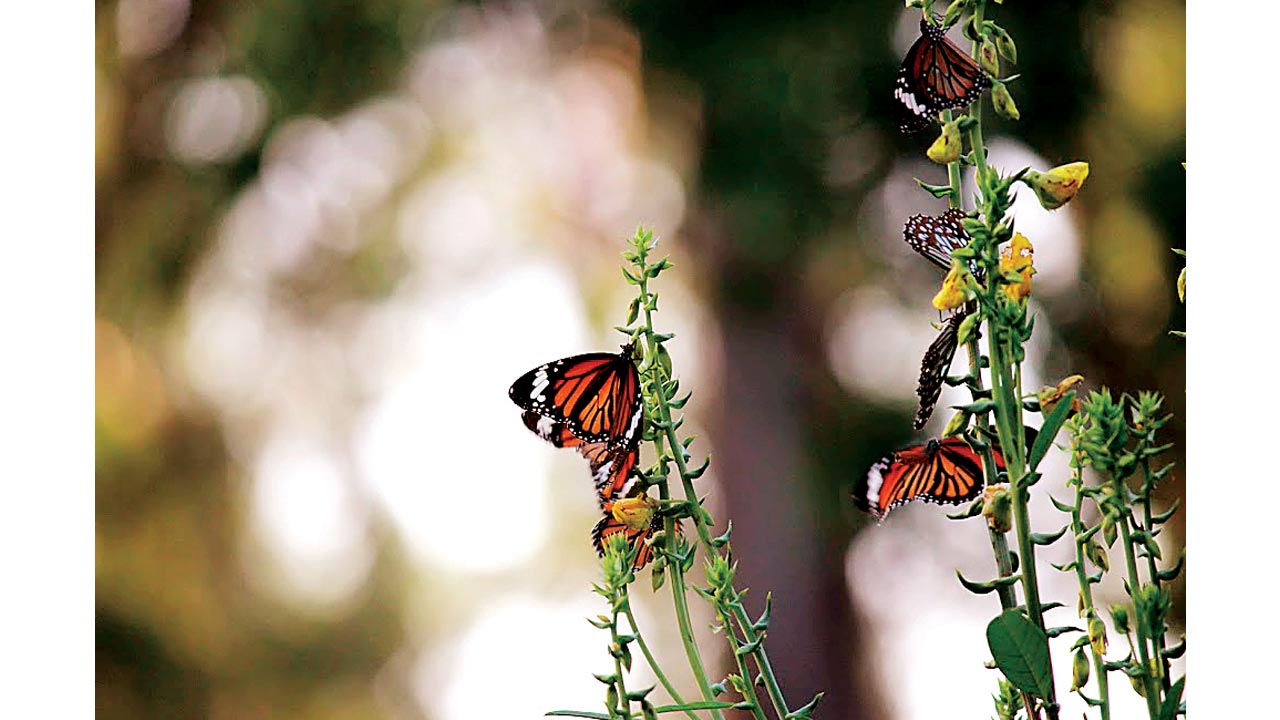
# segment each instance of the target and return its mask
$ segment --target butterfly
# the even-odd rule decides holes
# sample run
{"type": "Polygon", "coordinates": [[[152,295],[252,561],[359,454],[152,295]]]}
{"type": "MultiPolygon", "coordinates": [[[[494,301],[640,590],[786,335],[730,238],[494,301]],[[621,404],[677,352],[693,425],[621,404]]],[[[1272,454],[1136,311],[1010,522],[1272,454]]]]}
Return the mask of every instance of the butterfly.
{"type": "Polygon", "coordinates": [[[951,365],[958,346],[958,330],[961,324],[968,315],[967,311],[962,309],[946,319],[938,336],[930,345],[922,360],[917,390],[917,394],[919,398],[917,411],[913,420],[913,429],[918,430],[922,429],[931,416],[941,392],[944,379],[951,365]]]}
{"type": "MultiPolygon", "coordinates": [[[[941,440],[931,439],[924,444],[909,446],[893,452],[874,463],[865,477],[855,482],[853,496],[854,505],[882,520],[891,509],[916,499],[937,503],[959,504],[976,498],[981,492],[983,481],[982,459],[962,437],[948,437],[941,440]]],[[[1005,467],[1004,458],[996,448],[994,457],[998,470],[1005,467]]]]}
{"type": "Polygon", "coordinates": [[[521,416],[527,428],[557,448],[575,448],[589,463],[598,500],[602,507],[612,499],[628,496],[637,485],[638,478],[634,471],[639,457],[638,444],[633,443],[629,446],[615,447],[603,442],[585,442],[572,433],[565,424],[526,410],[521,416]]]}
{"type": "Polygon", "coordinates": [[[605,443],[614,447],[631,447],[638,444],[643,415],[639,376],[633,361],[634,344],[624,345],[621,353],[591,353],[569,357],[544,364],[522,375],[509,388],[509,397],[522,409],[563,425],[572,436],[585,443],[605,443]]]}
{"type": "Polygon", "coordinates": [[[598,554],[603,556],[605,543],[610,536],[619,533],[624,533],[628,543],[634,550],[633,569],[638,571],[654,558],[655,548],[647,541],[663,524],[661,516],[655,512],[652,502],[647,495],[639,494],[631,497],[621,498],[608,504],[601,519],[592,529],[592,542],[598,554]]]}
{"type": "Polygon", "coordinates": [[[945,28],[933,25],[923,17],[920,22],[921,35],[909,49],[899,69],[895,84],[894,96],[897,101],[896,116],[899,131],[906,133],[918,132],[932,124],[941,110],[969,105],[991,86],[991,80],[972,58],[964,53],[945,37],[945,28]]]}
{"type": "Polygon", "coordinates": [[[951,266],[951,253],[955,250],[967,246],[970,240],[961,223],[968,215],[962,210],[954,208],[939,216],[913,215],[904,224],[903,237],[913,250],[943,270],[949,270],[951,266]]]}

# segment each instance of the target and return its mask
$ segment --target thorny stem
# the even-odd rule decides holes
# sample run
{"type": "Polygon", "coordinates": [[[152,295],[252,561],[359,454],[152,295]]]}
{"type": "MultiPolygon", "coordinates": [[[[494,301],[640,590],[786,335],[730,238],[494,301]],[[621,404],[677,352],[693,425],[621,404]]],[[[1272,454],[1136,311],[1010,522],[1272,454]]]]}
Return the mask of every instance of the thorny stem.
{"type": "MultiPolygon", "coordinates": [[[[1160,699],[1150,665],[1149,660],[1146,632],[1146,619],[1142,613],[1142,603],[1137,602],[1137,593],[1141,586],[1133,546],[1132,526],[1134,522],[1131,511],[1126,507],[1119,525],[1121,531],[1129,582],[1130,596],[1134,601],[1135,617],[1134,625],[1138,639],[1137,648],[1139,659],[1141,663],[1141,680],[1143,684],[1150,717],[1154,720],[1159,717],[1160,699]]],[[[1118,498],[1127,498],[1128,489],[1122,479],[1113,474],[1111,478],[1113,488],[1118,498]]]]}
{"type": "Polygon", "coordinates": [[[618,710],[623,714],[619,715],[627,720],[632,720],[631,703],[627,696],[621,653],[615,649],[621,648],[617,628],[618,612],[614,610],[610,626],[611,642],[610,650],[614,657],[615,671],[616,677],[615,682],[620,708],[608,707],[609,717],[615,717],[618,710]]]}
{"type": "MultiPolygon", "coordinates": [[[[667,563],[671,576],[672,596],[683,646],[692,672],[703,699],[710,701],[714,698],[693,632],[689,613],[683,566],[681,561],[667,563]]],[[[641,272],[640,303],[643,308],[648,356],[656,358],[658,343],[654,336],[652,317],[652,298],[648,290],[648,274],[641,272]]],[[[673,516],[667,515],[664,519],[664,528],[667,543],[674,544],[677,537],[678,525],[673,516]]],[[[663,471],[656,480],[662,500],[670,500],[670,493],[663,459],[663,471]]],[[[711,713],[716,720],[723,720],[723,714],[714,708],[711,713]]],[[[672,446],[672,456],[679,458],[678,446],[672,446]]],[[[661,450],[661,436],[657,439],[659,458],[663,457],[661,450]]],[[[637,262],[646,262],[642,255],[637,262]]],[[[656,395],[662,397],[660,387],[656,395]]]]}
{"type": "MultiPolygon", "coordinates": [[[[1076,575],[1087,618],[1091,619],[1098,616],[1092,597],[1091,586],[1087,576],[1086,566],[1085,543],[1079,540],[1085,530],[1081,516],[1084,495],[1083,462],[1078,454],[1079,459],[1073,480],[1076,485],[1075,492],[1075,501],[1072,513],[1071,526],[1075,549],[1076,575]]],[[[1090,651],[1096,676],[1098,680],[1101,720],[1110,720],[1110,710],[1108,677],[1104,665],[1104,658],[1090,645],[1090,651]]]]}
{"type": "MultiPolygon", "coordinates": [[[[623,611],[626,616],[635,639],[651,669],[660,683],[674,702],[680,705],[686,704],[679,693],[668,679],[654,657],[642,635],[633,613],[628,596],[623,607],[623,611]]],[[[693,720],[700,720],[691,710],[684,710],[685,714],[693,720]]]]}
{"type": "MultiPolygon", "coordinates": [[[[684,493],[700,543],[709,556],[722,554],[714,544],[707,528],[706,516],[693,485],[694,476],[687,467],[684,447],[676,436],[672,410],[662,386],[669,380],[661,364],[655,361],[653,365],[654,384],[657,388],[654,424],[661,432],[656,440],[660,449],[664,438],[683,486],[684,493]]],[[[780,718],[785,718],[790,712],[758,632],[752,624],[740,602],[732,604],[733,618],[737,623],[746,643],[755,647],[749,654],[754,658],[772,705],[780,718]]],[[[644,315],[644,328],[650,357],[656,358],[658,343],[653,329],[651,296],[648,290],[648,275],[642,272],[640,284],[641,302],[644,315]]],[[[705,698],[711,700],[711,694],[696,646],[690,635],[686,643],[686,652],[705,698]]],[[[676,567],[680,563],[668,563],[673,570],[673,594],[678,595],[677,614],[687,622],[688,617],[682,568],[676,567]],[[680,605],[685,608],[681,615],[680,605]]],[[[668,515],[663,523],[669,543],[675,537],[676,527],[675,519],[668,515]]],[[[663,500],[670,498],[664,463],[664,470],[657,482],[663,500]]],[[[750,676],[742,678],[749,687],[754,685],[750,676]]],[[[734,639],[731,628],[726,623],[726,632],[734,639]]],[[[636,261],[642,265],[646,259],[643,254],[636,261]]],[[[713,714],[719,719],[719,712],[712,710],[713,714]]]]}
{"type": "MultiPolygon", "coordinates": [[[[1151,494],[1154,489],[1155,482],[1150,463],[1150,458],[1144,455],[1141,461],[1143,476],[1142,496],[1143,500],[1144,528],[1149,533],[1154,533],[1154,525],[1151,504],[1151,494]]],[[[1158,637],[1152,638],[1154,652],[1161,666],[1161,684],[1166,693],[1171,689],[1170,668],[1168,658],[1164,655],[1167,650],[1163,633],[1158,637]]],[[[1158,591],[1161,586],[1159,571],[1155,557],[1150,552],[1146,553],[1149,581],[1158,591]]]]}

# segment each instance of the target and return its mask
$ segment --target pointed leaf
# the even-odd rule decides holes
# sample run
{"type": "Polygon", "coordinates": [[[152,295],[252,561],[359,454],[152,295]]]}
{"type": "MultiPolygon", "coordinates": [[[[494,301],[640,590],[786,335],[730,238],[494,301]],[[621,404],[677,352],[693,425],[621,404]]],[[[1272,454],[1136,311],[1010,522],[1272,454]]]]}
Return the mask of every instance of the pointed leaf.
{"type": "Polygon", "coordinates": [[[966,589],[975,594],[987,594],[999,588],[1009,586],[1021,579],[1019,574],[1014,574],[1006,577],[1002,577],[986,582],[973,582],[966,579],[957,568],[956,575],[960,582],[966,589]]]}
{"type": "Polygon", "coordinates": [[[1175,720],[1178,713],[1181,697],[1185,683],[1185,676],[1181,678],[1169,689],[1161,706],[1159,717],[1160,720],[1175,720]]]}
{"type": "Polygon", "coordinates": [[[1016,610],[1007,610],[992,620],[987,627],[986,633],[989,647],[997,666],[1012,683],[1021,690],[1045,700],[1052,694],[1052,681],[1047,636],[1041,629],[1016,610]]]}
{"type": "Polygon", "coordinates": [[[1075,391],[1070,391],[1065,394],[1057,405],[1044,417],[1044,421],[1029,452],[1027,461],[1029,469],[1034,471],[1052,444],[1059,430],[1071,411],[1076,395],[1075,391]]]}

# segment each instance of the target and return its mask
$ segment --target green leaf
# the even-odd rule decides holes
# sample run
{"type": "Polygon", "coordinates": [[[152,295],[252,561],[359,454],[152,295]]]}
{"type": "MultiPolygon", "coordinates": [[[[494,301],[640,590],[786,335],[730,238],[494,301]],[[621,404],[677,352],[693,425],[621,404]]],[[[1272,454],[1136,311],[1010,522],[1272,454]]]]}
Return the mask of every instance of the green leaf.
{"type": "Polygon", "coordinates": [[[1178,711],[1181,698],[1185,683],[1185,676],[1181,678],[1169,689],[1161,706],[1159,717],[1160,720],[1175,720],[1178,711]]]}
{"type": "Polygon", "coordinates": [[[1045,546],[1055,543],[1065,532],[1069,527],[1065,526],[1055,533],[1031,533],[1031,542],[1037,545],[1045,546]]]}
{"type": "Polygon", "coordinates": [[[957,568],[956,575],[960,582],[966,589],[975,594],[987,594],[999,588],[1009,586],[1020,580],[1020,574],[1014,574],[1006,577],[1002,577],[986,582],[973,582],[966,579],[957,568]]]}
{"type": "Polygon", "coordinates": [[[949,185],[933,185],[923,182],[918,178],[914,178],[918,185],[927,192],[936,198],[948,198],[951,194],[951,189],[949,185]]]}
{"type": "Polygon", "coordinates": [[[1052,693],[1048,639],[1045,632],[1016,610],[1007,610],[995,618],[988,624],[986,632],[989,648],[998,667],[1010,681],[1021,690],[1046,700],[1052,693]]]}
{"type": "Polygon", "coordinates": [[[589,718],[597,720],[609,720],[610,716],[606,714],[582,711],[564,710],[556,710],[545,713],[545,716],[561,716],[585,718],[589,718]]]}
{"type": "Polygon", "coordinates": [[[1162,524],[1168,521],[1178,509],[1180,505],[1180,498],[1176,498],[1167,511],[1152,516],[1152,524],[1162,524]]]}
{"type": "Polygon", "coordinates": [[[635,322],[638,317],[639,309],[640,297],[636,296],[631,302],[628,309],[625,324],[630,325],[635,322]]]}
{"type": "Polygon", "coordinates": [[[1066,420],[1071,410],[1076,395],[1075,391],[1069,391],[1045,418],[1028,455],[1028,468],[1034,471],[1049,449],[1062,425],[1066,420]]]}
{"type": "Polygon", "coordinates": [[[653,709],[658,712],[683,712],[686,710],[727,710],[734,705],[732,702],[719,702],[712,700],[698,700],[700,701],[687,702],[682,705],[666,705],[653,709]]]}

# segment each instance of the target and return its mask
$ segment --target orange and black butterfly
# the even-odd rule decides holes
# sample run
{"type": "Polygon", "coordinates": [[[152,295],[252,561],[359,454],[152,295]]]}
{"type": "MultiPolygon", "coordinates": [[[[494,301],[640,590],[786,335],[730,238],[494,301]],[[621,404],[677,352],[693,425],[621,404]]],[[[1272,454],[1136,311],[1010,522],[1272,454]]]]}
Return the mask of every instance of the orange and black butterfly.
{"type": "Polygon", "coordinates": [[[603,442],[584,442],[570,431],[567,425],[531,411],[524,411],[522,418],[527,428],[557,448],[575,448],[589,463],[598,500],[602,507],[612,499],[628,496],[637,485],[638,477],[634,471],[639,457],[638,443],[625,447],[615,447],[603,442]]]}
{"type": "Polygon", "coordinates": [[[920,22],[921,35],[908,51],[896,78],[894,96],[897,103],[896,117],[899,130],[905,133],[918,132],[935,122],[941,110],[969,105],[991,86],[991,80],[972,58],[964,53],[945,37],[945,28],[933,25],[923,17],[920,22]]]}
{"type": "MultiPolygon", "coordinates": [[[[962,437],[948,437],[941,440],[931,439],[921,445],[914,445],[893,452],[873,464],[866,476],[855,483],[852,495],[855,506],[882,520],[890,510],[913,500],[937,503],[958,504],[978,498],[983,486],[982,459],[962,437]]],[[[993,454],[997,469],[1004,470],[1005,460],[996,447],[993,454]]]]}
{"type": "Polygon", "coordinates": [[[538,367],[524,374],[511,385],[508,396],[522,409],[562,425],[575,438],[585,443],[604,443],[612,447],[628,448],[637,445],[642,427],[642,400],[638,373],[633,361],[634,345],[628,344],[618,353],[590,353],[557,360],[538,367]]]}

